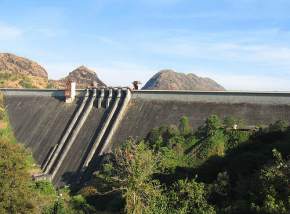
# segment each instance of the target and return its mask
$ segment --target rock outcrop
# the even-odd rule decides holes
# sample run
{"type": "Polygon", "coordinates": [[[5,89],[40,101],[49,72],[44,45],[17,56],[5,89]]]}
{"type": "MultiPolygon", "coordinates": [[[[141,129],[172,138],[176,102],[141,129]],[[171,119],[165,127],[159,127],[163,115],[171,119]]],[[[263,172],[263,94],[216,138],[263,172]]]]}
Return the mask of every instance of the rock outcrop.
{"type": "Polygon", "coordinates": [[[42,66],[31,60],[8,53],[0,53],[0,87],[15,88],[58,88],[60,89],[65,88],[67,80],[75,81],[77,84],[77,88],[85,88],[90,86],[93,84],[97,85],[98,87],[102,86],[106,86],[98,77],[96,73],[84,66],[81,66],[69,73],[69,75],[62,79],[58,80],[48,80],[48,75],[46,71],[42,66]]]}
{"type": "Polygon", "coordinates": [[[21,57],[8,53],[0,53],[0,71],[3,72],[16,74],[25,75],[29,75],[48,79],[48,75],[45,69],[41,66],[35,62],[25,58],[21,57]]]}
{"type": "Polygon", "coordinates": [[[150,90],[187,90],[208,91],[222,91],[226,90],[223,87],[213,80],[209,78],[205,78],[199,77],[194,74],[190,74],[178,73],[172,70],[162,70],[156,74],[144,85],[143,89],[150,90]]]}
{"type": "Polygon", "coordinates": [[[89,86],[94,82],[99,86],[106,86],[98,77],[96,73],[92,70],[84,66],[81,66],[71,72],[69,74],[65,79],[72,80],[76,81],[77,85],[82,86],[89,86]]]}
{"type": "Polygon", "coordinates": [[[92,84],[97,84],[95,85],[99,87],[102,86],[106,86],[98,77],[96,73],[92,70],[84,66],[81,66],[69,73],[69,75],[64,78],[60,80],[51,80],[49,81],[51,85],[52,85],[56,88],[64,88],[66,84],[67,81],[75,81],[77,86],[77,88],[86,88],[92,86],[92,84]]]}

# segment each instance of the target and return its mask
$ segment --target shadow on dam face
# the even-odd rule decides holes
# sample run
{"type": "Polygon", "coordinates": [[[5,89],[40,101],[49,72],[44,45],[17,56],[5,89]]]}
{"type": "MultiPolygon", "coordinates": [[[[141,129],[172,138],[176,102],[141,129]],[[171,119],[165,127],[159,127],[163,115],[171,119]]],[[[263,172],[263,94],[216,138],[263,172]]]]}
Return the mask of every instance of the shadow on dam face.
{"type": "Polygon", "coordinates": [[[18,141],[22,143],[31,150],[34,157],[38,164],[42,165],[52,147],[57,144],[78,106],[78,102],[68,105],[64,103],[63,99],[58,97],[38,96],[5,96],[5,103],[7,107],[11,124],[15,135],[18,141]]]}
{"type": "MultiPolygon", "coordinates": [[[[82,98],[78,98],[75,103],[66,104],[61,97],[39,96],[5,96],[5,103],[8,110],[9,117],[12,128],[18,141],[24,144],[30,151],[31,149],[34,158],[39,165],[43,165],[50,153],[53,147],[58,144],[61,138],[66,130],[79,106],[82,98]]],[[[88,151],[89,147],[98,131],[99,126],[105,114],[105,108],[96,109],[96,103],[95,103],[87,119],[82,127],[80,132],[65,158],[53,181],[57,186],[61,186],[65,184],[70,184],[74,182],[83,160],[88,151]]]]}
{"type": "Polygon", "coordinates": [[[81,167],[86,156],[91,146],[95,139],[98,132],[99,132],[100,126],[107,112],[104,108],[97,109],[95,104],[91,111],[80,132],[65,158],[63,163],[60,168],[55,177],[54,182],[59,185],[70,184],[76,183],[80,175],[81,167]]]}
{"type": "Polygon", "coordinates": [[[95,154],[93,147],[97,139],[101,140],[97,147],[96,156],[104,145],[118,114],[118,110],[123,102],[116,102],[119,100],[124,100],[126,94],[123,89],[119,88],[98,89],[86,90],[90,93],[81,93],[74,102],[69,104],[64,102],[63,96],[59,96],[54,97],[54,91],[50,92],[45,90],[25,91],[6,91],[5,98],[5,102],[8,112],[12,128],[18,141],[23,144],[32,151],[33,156],[36,161],[42,168],[44,174],[36,175],[37,179],[43,179],[47,178],[51,179],[56,186],[71,185],[78,182],[85,168],[85,162],[89,153],[95,154]],[[105,135],[98,135],[102,133],[105,135]]]}

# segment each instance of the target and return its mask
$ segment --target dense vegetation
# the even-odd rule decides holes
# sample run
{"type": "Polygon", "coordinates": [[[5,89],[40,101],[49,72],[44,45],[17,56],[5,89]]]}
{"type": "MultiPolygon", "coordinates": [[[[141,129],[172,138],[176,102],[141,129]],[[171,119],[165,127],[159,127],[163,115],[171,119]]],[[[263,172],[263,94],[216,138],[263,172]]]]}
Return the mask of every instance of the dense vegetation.
{"type": "Polygon", "coordinates": [[[9,120],[4,106],[3,95],[0,94],[0,213],[16,214],[20,213],[24,214],[39,213],[49,214],[80,213],[85,213],[85,211],[90,211],[90,208],[83,197],[79,195],[71,196],[70,191],[66,188],[56,191],[51,183],[47,181],[33,181],[32,174],[39,172],[39,168],[35,164],[30,152],[25,149],[21,144],[17,144],[9,124],[9,120]]]}
{"type": "Polygon", "coordinates": [[[266,128],[246,128],[242,122],[232,118],[227,118],[223,121],[213,114],[194,134],[187,118],[182,117],[178,126],[174,125],[153,129],[146,138],[140,141],[130,140],[104,159],[101,166],[94,174],[93,178],[79,192],[92,205],[98,210],[105,210],[113,212],[140,213],[281,213],[289,213],[289,178],[290,174],[289,163],[286,158],[290,152],[290,130],[287,123],[279,121],[266,128]]]}

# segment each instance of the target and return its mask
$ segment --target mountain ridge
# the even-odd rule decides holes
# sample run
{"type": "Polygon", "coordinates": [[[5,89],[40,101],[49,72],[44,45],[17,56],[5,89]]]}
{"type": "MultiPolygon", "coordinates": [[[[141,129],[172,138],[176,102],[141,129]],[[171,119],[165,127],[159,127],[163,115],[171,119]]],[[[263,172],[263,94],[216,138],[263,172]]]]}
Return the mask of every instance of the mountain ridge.
{"type": "Polygon", "coordinates": [[[67,76],[63,78],[58,80],[54,80],[48,79],[48,74],[44,67],[34,61],[24,57],[18,56],[14,54],[10,53],[0,53],[0,87],[15,88],[56,88],[61,89],[66,87],[66,82],[71,79],[77,83],[77,88],[85,88],[95,84],[99,86],[107,86],[102,80],[100,80],[96,72],[82,65],[70,72],[67,76]]]}
{"type": "Polygon", "coordinates": [[[48,75],[46,71],[42,66],[35,62],[29,59],[22,57],[9,53],[0,53],[0,71],[4,71],[8,73],[16,73],[24,75],[28,75],[40,77],[44,78],[48,78],[48,75]]]}
{"type": "Polygon", "coordinates": [[[207,77],[200,77],[192,73],[186,74],[178,72],[176,72],[173,70],[169,69],[165,69],[160,71],[154,75],[151,79],[149,79],[142,89],[145,90],[186,90],[209,91],[225,91],[225,88],[219,84],[215,81],[207,77]]]}
{"type": "Polygon", "coordinates": [[[101,80],[99,78],[97,74],[94,70],[90,69],[83,65],[81,65],[72,71],[65,77],[59,80],[49,80],[51,84],[53,84],[58,88],[64,88],[66,84],[67,81],[75,81],[77,86],[77,88],[85,88],[89,87],[93,85],[98,86],[106,86],[106,84],[101,80]]]}
{"type": "MultiPolygon", "coordinates": [[[[76,68],[63,78],[58,80],[54,80],[48,79],[48,74],[44,67],[32,60],[9,53],[0,53],[0,87],[17,88],[54,88],[61,89],[65,88],[68,81],[75,81],[78,89],[94,86],[106,87],[106,84],[100,79],[95,71],[86,67],[87,66],[82,65],[76,68]]],[[[144,86],[142,89],[153,90],[186,90],[209,91],[224,91],[225,89],[215,81],[209,78],[203,78],[191,73],[189,74],[179,73],[169,69],[164,69],[155,74],[144,86]]]]}

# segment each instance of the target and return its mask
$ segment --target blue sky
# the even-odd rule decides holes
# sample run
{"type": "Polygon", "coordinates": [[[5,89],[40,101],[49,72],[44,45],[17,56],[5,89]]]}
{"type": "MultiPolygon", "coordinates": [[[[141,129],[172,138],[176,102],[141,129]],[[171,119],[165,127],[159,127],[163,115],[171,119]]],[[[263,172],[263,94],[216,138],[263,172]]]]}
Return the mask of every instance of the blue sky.
{"type": "Polygon", "coordinates": [[[144,83],[154,74],[161,69],[170,68],[180,72],[192,73],[213,78],[230,90],[290,90],[290,0],[284,0],[81,0],[0,0],[0,52],[10,52],[33,59],[45,67],[49,74],[49,78],[59,78],[64,76],[79,65],[85,65],[95,70],[100,78],[110,85],[127,85],[134,80],[140,80],[144,83]]]}

